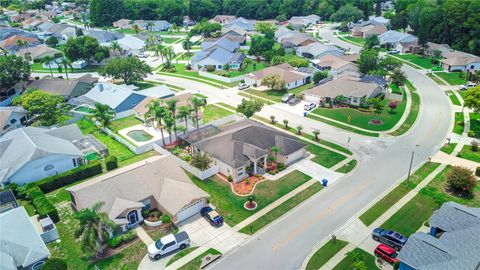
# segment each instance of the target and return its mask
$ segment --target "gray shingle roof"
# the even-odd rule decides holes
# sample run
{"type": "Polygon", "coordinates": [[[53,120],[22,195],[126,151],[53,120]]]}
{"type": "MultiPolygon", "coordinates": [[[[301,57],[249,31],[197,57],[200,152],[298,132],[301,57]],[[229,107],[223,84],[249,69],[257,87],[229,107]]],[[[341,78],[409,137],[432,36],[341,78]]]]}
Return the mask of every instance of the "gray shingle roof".
{"type": "Polygon", "coordinates": [[[378,36],[381,45],[382,44],[389,43],[408,42],[412,42],[417,40],[418,39],[414,36],[410,34],[398,32],[399,31],[390,30],[378,36]]]}
{"type": "Polygon", "coordinates": [[[480,208],[475,208],[469,207],[453,202],[448,202],[443,204],[441,208],[435,211],[434,212],[430,220],[430,225],[441,229],[445,231],[454,231],[459,229],[466,228],[474,226],[480,226],[480,208]]]}
{"type": "Polygon", "coordinates": [[[221,38],[214,40],[209,40],[202,42],[201,47],[202,50],[205,51],[212,50],[218,47],[222,48],[230,52],[233,52],[240,47],[240,44],[229,39],[225,37],[221,37],[221,38]]]}

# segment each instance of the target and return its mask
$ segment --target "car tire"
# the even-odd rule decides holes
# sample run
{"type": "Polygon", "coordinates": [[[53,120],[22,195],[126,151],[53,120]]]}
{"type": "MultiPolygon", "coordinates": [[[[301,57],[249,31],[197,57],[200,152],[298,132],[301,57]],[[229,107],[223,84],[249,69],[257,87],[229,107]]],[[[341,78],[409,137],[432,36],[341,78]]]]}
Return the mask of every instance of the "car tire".
{"type": "Polygon", "coordinates": [[[179,248],[182,250],[186,248],[186,244],[181,244],[179,248]]]}
{"type": "Polygon", "coordinates": [[[373,236],[373,240],[377,241],[378,243],[379,239],[377,236],[376,236],[373,236]]]}
{"type": "Polygon", "coordinates": [[[154,259],[158,261],[161,257],[161,256],[162,255],[158,254],[154,256],[154,259]]]}
{"type": "Polygon", "coordinates": [[[394,248],[398,253],[401,249],[402,248],[398,246],[394,246],[394,248]]]}

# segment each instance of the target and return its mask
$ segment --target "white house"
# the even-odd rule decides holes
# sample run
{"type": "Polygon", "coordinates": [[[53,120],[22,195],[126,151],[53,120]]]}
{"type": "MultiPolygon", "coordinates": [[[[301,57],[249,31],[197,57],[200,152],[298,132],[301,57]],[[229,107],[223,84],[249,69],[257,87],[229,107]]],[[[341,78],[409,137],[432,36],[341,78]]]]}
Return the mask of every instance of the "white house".
{"type": "Polygon", "coordinates": [[[121,48],[128,52],[129,55],[136,55],[140,53],[144,52],[146,46],[145,41],[130,35],[129,35],[117,40],[118,43],[121,48]]]}
{"type": "Polygon", "coordinates": [[[326,45],[316,42],[315,43],[311,43],[304,46],[297,47],[296,52],[298,56],[307,58],[312,59],[316,59],[320,58],[325,55],[330,55],[341,56],[344,54],[344,50],[338,48],[338,47],[331,45],[326,45]]]}
{"type": "Polygon", "coordinates": [[[28,119],[26,110],[21,107],[0,107],[0,136],[5,133],[8,132],[17,128],[23,127],[26,123],[27,119],[28,119]]]}
{"type": "Polygon", "coordinates": [[[278,75],[284,82],[284,87],[287,89],[292,89],[303,85],[309,82],[311,75],[297,71],[287,63],[269,67],[262,70],[247,74],[244,79],[247,84],[254,86],[261,86],[264,78],[269,75],[278,75]]]}

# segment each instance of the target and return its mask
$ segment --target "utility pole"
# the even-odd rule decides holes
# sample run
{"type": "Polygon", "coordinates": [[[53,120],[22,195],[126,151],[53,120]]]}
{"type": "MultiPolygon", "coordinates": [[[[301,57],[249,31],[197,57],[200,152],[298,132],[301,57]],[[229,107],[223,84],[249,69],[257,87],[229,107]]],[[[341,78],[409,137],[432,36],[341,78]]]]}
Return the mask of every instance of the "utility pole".
{"type": "Polygon", "coordinates": [[[408,173],[406,184],[408,188],[408,183],[410,178],[411,172],[411,170],[412,166],[415,153],[416,148],[420,147],[419,146],[418,143],[412,152],[409,168],[408,173]]]}

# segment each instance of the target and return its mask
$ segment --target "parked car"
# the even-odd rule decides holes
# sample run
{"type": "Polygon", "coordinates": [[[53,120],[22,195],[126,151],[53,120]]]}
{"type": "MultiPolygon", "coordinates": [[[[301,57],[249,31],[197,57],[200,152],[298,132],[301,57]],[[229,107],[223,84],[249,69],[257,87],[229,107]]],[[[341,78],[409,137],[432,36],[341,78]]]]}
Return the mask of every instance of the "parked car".
{"type": "Polygon", "coordinates": [[[136,57],[141,58],[147,58],[147,55],[143,53],[138,53],[136,56],[136,57]]]}
{"type": "Polygon", "coordinates": [[[398,54],[401,52],[397,50],[391,50],[386,52],[388,53],[386,54],[398,54]]]}
{"type": "Polygon", "coordinates": [[[301,102],[301,99],[296,97],[293,98],[288,101],[288,104],[292,106],[296,105],[301,102]]]}
{"type": "Polygon", "coordinates": [[[477,83],[469,82],[468,82],[460,88],[462,89],[460,90],[466,90],[470,88],[476,87],[477,85],[477,83]]]}
{"type": "Polygon", "coordinates": [[[214,226],[221,226],[223,223],[223,217],[210,207],[208,206],[203,208],[202,208],[200,212],[203,217],[207,218],[211,225],[214,226]]]}
{"type": "Polygon", "coordinates": [[[295,98],[295,95],[290,93],[286,94],[281,98],[281,100],[283,103],[288,103],[290,99],[291,100],[293,98],[295,98]]]}
{"type": "Polygon", "coordinates": [[[155,260],[159,260],[162,256],[178,249],[185,249],[190,243],[190,239],[188,235],[185,231],[183,231],[176,234],[170,234],[163,237],[148,247],[148,253],[149,257],[155,260]]]}
{"type": "Polygon", "coordinates": [[[379,244],[374,251],[375,256],[381,258],[389,263],[393,264],[400,261],[399,260],[398,257],[397,259],[398,254],[394,249],[384,244],[379,244]]]}
{"type": "Polygon", "coordinates": [[[240,83],[238,86],[238,90],[242,90],[246,89],[250,87],[250,85],[246,83],[240,83]]]}
{"type": "Polygon", "coordinates": [[[304,109],[305,111],[309,111],[313,110],[316,106],[316,104],[312,102],[309,103],[304,105],[304,109]]]}
{"type": "Polygon", "coordinates": [[[383,243],[389,246],[394,248],[395,250],[400,251],[402,247],[406,244],[408,238],[399,233],[396,232],[391,230],[386,230],[382,228],[377,228],[373,230],[372,234],[372,238],[376,241],[383,243]]]}

